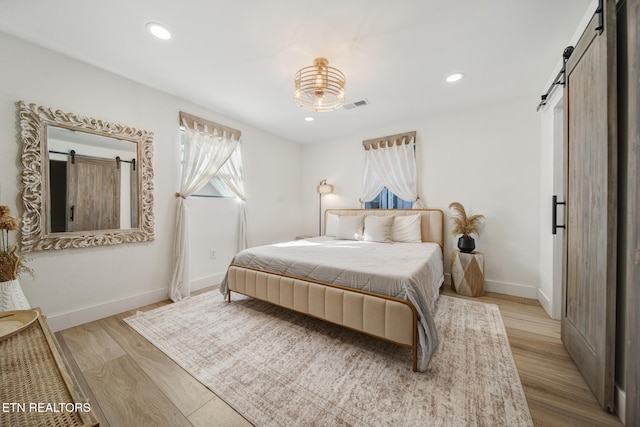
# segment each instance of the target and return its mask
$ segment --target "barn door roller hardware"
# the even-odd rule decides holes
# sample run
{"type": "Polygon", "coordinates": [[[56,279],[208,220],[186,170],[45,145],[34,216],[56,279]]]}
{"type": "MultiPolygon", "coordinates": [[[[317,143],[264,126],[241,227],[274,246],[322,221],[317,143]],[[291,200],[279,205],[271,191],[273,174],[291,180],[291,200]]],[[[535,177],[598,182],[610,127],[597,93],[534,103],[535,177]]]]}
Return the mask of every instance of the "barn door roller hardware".
{"type": "Polygon", "coordinates": [[[557,229],[560,228],[564,228],[567,226],[563,225],[558,225],[557,222],[557,209],[558,205],[566,205],[566,202],[558,202],[557,197],[557,195],[553,195],[552,198],[552,234],[557,234],[557,229]]]}
{"type": "Polygon", "coordinates": [[[538,106],[536,111],[539,111],[546,103],[549,96],[553,91],[557,85],[562,85],[564,88],[566,81],[566,65],[567,61],[573,52],[575,47],[569,45],[563,52],[563,64],[561,69],[545,94],[541,96],[541,100],[538,106]]]}
{"type": "Polygon", "coordinates": [[[596,32],[597,30],[600,36],[603,33],[604,29],[604,9],[603,0],[599,0],[597,9],[596,9],[595,13],[598,14],[598,25],[595,29],[596,32]]]}

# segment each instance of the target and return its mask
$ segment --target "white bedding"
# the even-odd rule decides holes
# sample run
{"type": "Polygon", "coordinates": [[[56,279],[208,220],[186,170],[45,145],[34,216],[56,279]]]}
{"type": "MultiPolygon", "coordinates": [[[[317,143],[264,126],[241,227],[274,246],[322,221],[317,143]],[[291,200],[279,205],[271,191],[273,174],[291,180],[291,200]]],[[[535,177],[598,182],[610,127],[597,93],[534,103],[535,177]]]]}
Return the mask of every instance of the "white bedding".
{"type": "MultiPolygon", "coordinates": [[[[437,243],[383,243],[334,239],[330,237],[313,238],[251,248],[240,252],[232,259],[232,264],[283,275],[329,283],[408,300],[416,307],[419,317],[419,337],[422,354],[419,364],[419,371],[425,371],[438,344],[438,338],[432,316],[439,293],[439,288],[444,280],[444,271],[442,250],[437,243]]],[[[227,294],[227,281],[226,276],[221,285],[220,290],[223,295],[227,294]]]]}

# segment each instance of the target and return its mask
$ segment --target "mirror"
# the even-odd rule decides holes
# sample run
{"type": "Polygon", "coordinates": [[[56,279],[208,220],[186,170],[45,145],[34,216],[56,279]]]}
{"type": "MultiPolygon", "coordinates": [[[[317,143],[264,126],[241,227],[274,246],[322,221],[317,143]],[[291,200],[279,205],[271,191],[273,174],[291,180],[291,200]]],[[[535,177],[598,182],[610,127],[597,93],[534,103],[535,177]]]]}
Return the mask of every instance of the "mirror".
{"type": "Polygon", "coordinates": [[[21,101],[19,107],[22,147],[22,197],[24,209],[21,242],[23,251],[85,247],[154,240],[152,147],[153,133],[32,104],[27,104],[21,101]]]}

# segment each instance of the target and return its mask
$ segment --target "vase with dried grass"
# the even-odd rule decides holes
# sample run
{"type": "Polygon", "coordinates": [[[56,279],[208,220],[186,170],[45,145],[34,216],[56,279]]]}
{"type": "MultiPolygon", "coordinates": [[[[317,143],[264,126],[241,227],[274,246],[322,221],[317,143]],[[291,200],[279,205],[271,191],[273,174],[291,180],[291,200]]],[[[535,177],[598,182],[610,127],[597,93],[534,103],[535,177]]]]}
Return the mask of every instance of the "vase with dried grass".
{"type": "Polygon", "coordinates": [[[449,205],[449,207],[453,212],[451,220],[453,226],[452,233],[456,236],[460,236],[457,244],[459,251],[466,253],[472,253],[475,249],[475,241],[471,235],[474,234],[478,235],[484,215],[467,213],[463,205],[458,202],[454,202],[449,205]]]}
{"type": "Polygon", "coordinates": [[[19,250],[18,243],[11,245],[9,231],[17,231],[20,219],[12,216],[9,206],[0,206],[0,311],[14,310],[19,309],[28,309],[30,306],[26,299],[18,281],[18,278],[21,273],[33,273],[31,269],[25,265],[25,260],[19,250]]]}

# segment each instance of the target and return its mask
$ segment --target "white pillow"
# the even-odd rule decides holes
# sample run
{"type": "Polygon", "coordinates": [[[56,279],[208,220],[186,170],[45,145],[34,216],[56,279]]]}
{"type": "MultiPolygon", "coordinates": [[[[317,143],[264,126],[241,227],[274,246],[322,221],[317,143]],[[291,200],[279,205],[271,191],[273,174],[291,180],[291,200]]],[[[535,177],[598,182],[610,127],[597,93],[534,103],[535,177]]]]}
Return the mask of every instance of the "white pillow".
{"type": "Polygon", "coordinates": [[[337,236],[338,232],[339,221],[339,217],[337,214],[333,214],[329,213],[327,216],[325,227],[325,236],[333,237],[337,236]]]}
{"type": "Polygon", "coordinates": [[[397,216],[393,222],[392,227],[392,240],[395,242],[418,243],[422,242],[421,231],[421,214],[414,214],[416,215],[397,216]]]}
{"type": "Polygon", "coordinates": [[[362,213],[361,215],[351,216],[339,216],[338,232],[336,236],[337,239],[354,240],[361,240],[363,231],[364,221],[364,216],[362,213]]]}
{"type": "Polygon", "coordinates": [[[367,241],[388,243],[392,243],[392,225],[394,221],[394,216],[383,216],[367,215],[364,220],[364,229],[363,240],[367,241]]]}

